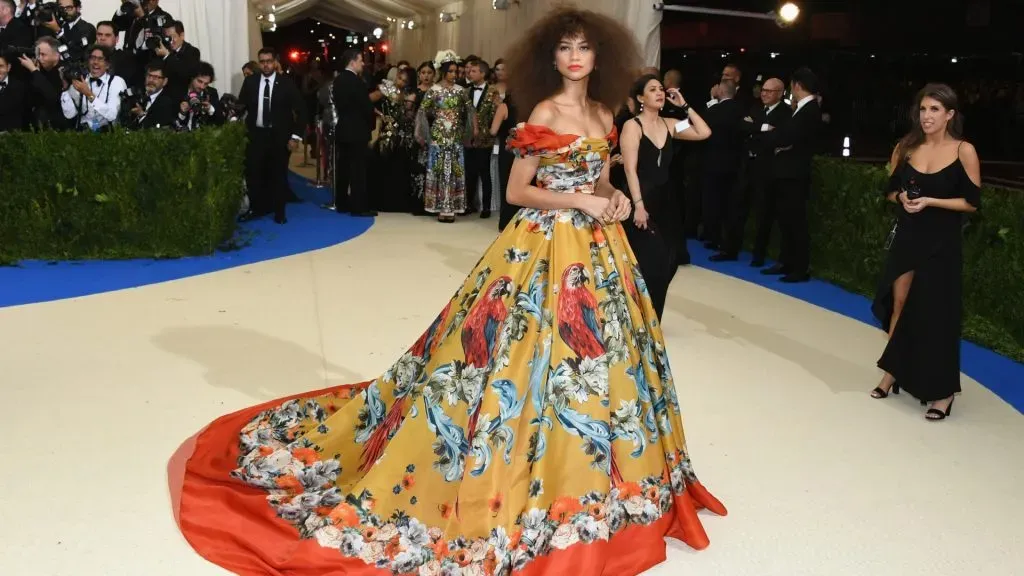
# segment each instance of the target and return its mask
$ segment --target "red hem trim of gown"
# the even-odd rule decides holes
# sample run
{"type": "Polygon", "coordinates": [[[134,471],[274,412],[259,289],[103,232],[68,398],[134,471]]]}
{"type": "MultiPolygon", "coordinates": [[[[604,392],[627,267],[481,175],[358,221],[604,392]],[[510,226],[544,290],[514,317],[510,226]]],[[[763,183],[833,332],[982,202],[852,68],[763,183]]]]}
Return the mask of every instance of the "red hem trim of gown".
{"type": "MultiPolygon", "coordinates": [[[[368,383],[340,386],[274,400],[221,417],[184,443],[170,460],[168,468],[171,497],[176,520],[187,541],[203,558],[241,575],[306,576],[383,576],[392,574],[390,569],[368,565],[362,559],[346,557],[338,550],[321,546],[316,540],[301,540],[291,524],[278,518],[268,502],[266,490],[250,486],[229,475],[237,467],[239,430],[260,412],[289,400],[368,386],[368,383]]],[[[699,483],[692,483],[676,500],[673,509],[656,522],[646,526],[630,526],[613,535],[610,540],[576,544],[564,550],[555,550],[528,563],[518,576],[579,573],[591,576],[625,576],[638,574],[666,560],[666,535],[699,550],[709,546],[709,540],[696,512],[703,508],[722,516],[727,514],[726,508],[699,483]]]]}

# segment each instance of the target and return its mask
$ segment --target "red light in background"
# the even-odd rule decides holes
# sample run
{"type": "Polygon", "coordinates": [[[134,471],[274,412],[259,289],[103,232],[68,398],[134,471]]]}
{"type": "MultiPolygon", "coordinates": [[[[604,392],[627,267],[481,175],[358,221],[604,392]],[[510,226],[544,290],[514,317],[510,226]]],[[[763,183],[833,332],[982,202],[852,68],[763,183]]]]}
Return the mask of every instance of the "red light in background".
{"type": "Polygon", "coordinates": [[[389,46],[387,43],[383,43],[381,46],[381,48],[382,52],[387,53],[389,52],[389,46]]]}
{"type": "Polygon", "coordinates": [[[294,50],[290,52],[289,56],[292,61],[295,62],[299,61],[300,56],[300,52],[296,50],[294,50]]]}

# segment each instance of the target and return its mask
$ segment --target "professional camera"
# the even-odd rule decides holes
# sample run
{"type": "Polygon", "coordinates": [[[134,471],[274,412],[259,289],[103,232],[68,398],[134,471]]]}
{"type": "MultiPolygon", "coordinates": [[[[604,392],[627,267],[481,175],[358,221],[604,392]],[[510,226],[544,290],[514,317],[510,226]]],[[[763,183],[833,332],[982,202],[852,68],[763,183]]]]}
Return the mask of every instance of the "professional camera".
{"type": "Polygon", "coordinates": [[[148,95],[144,89],[138,89],[128,88],[120,94],[121,107],[118,120],[119,124],[130,130],[139,128],[141,118],[132,112],[138,106],[142,106],[148,97],[148,95]]]}
{"type": "Polygon", "coordinates": [[[64,17],[64,12],[57,2],[51,2],[41,4],[35,14],[33,25],[37,27],[49,22],[52,20],[56,20],[58,24],[62,26],[66,23],[64,17]]]}
{"type": "Polygon", "coordinates": [[[4,47],[0,52],[7,60],[10,64],[14,64],[18,62],[22,56],[32,59],[35,57],[35,51],[34,47],[11,46],[4,47]]]}
{"type": "Polygon", "coordinates": [[[169,49],[171,45],[171,40],[168,36],[164,35],[164,27],[172,22],[163,14],[149,14],[144,19],[144,28],[146,35],[145,45],[147,49],[152,51],[157,49],[162,44],[169,49]]]}
{"type": "Polygon", "coordinates": [[[61,65],[59,70],[62,78],[68,85],[72,84],[74,80],[86,80],[90,75],[88,67],[84,62],[66,62],[61,65]]]}
{"type": "Polygon", "coordinates": [[[235,95],[229,93],[222,95],[219,105],[224,114],[228,122],[240,120],[245,111],[245,106],[239,101],[235,95]]]}

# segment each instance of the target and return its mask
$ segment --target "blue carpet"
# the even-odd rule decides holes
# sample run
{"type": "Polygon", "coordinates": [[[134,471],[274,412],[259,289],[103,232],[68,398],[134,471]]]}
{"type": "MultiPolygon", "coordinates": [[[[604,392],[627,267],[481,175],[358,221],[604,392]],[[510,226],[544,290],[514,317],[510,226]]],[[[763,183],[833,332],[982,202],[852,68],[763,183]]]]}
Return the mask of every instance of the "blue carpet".
{"type": "Polygon", "coordinates": [[[0,307],[38,303],[142,286],[203,274],[333,246],[358,236],[367,231],[373,224],[372,218],[356,218],[321,209],[320,205],[330,201],[330,188],[316,189],[306,179],[291,172],[290,182],[293,189],[304,202],[287,206],[289,222],[283,226],[275,224],[271,217],[240,225],[238,236],[247,244],[236,250],[219,252],[206,256],[159,260],[145,259],[114,261],[84,261],[64,262],[26,261],[15,267],[0,267],[0,307]]]}
{"type": "MultiPolygon", "coordinates": [[[[778,277],[761,275],[759,268],[749,267],[750,255],[745,253],[738,262],[711,262],[707,259],[713,252],[704,248],[702,243],[692,240],[688,244],[693,263],[698,266],[762,286],[873,326],[879,326],[870,309],[871,299],[848,292],[834,285],[818,280],[797,284],[782,283],[778,277]]],[[[961,353],[961,371],[983,385],[1020,412],[1024,414],[1024,365],[970,342],[963,341],[961,353]]]]}

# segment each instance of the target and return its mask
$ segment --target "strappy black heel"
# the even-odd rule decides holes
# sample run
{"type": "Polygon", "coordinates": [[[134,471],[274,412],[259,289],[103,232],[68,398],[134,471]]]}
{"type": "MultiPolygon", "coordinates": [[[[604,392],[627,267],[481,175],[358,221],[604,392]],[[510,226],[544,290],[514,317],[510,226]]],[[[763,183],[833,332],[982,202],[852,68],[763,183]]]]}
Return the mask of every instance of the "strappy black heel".
{"type": "Polygon", "coordinates": [[[874,388],[871,392],[871,396],[876,399],[883,399],[889,396],[890,392],[895,395],[899,395],[900,391],[900,387],[899,384],[894,382],[890,387],[889,391],[884,390],[879,387],[874,388]]]}
{"type": "Polygon", "coordinates": [[[925,417],[927,420],[934,421],[940,421],[945,419],[950,416],[952,406],[956,398],[952,398],[948,406],[944,412],[935,408],[931,408],[926,412],[925,417]]]}

